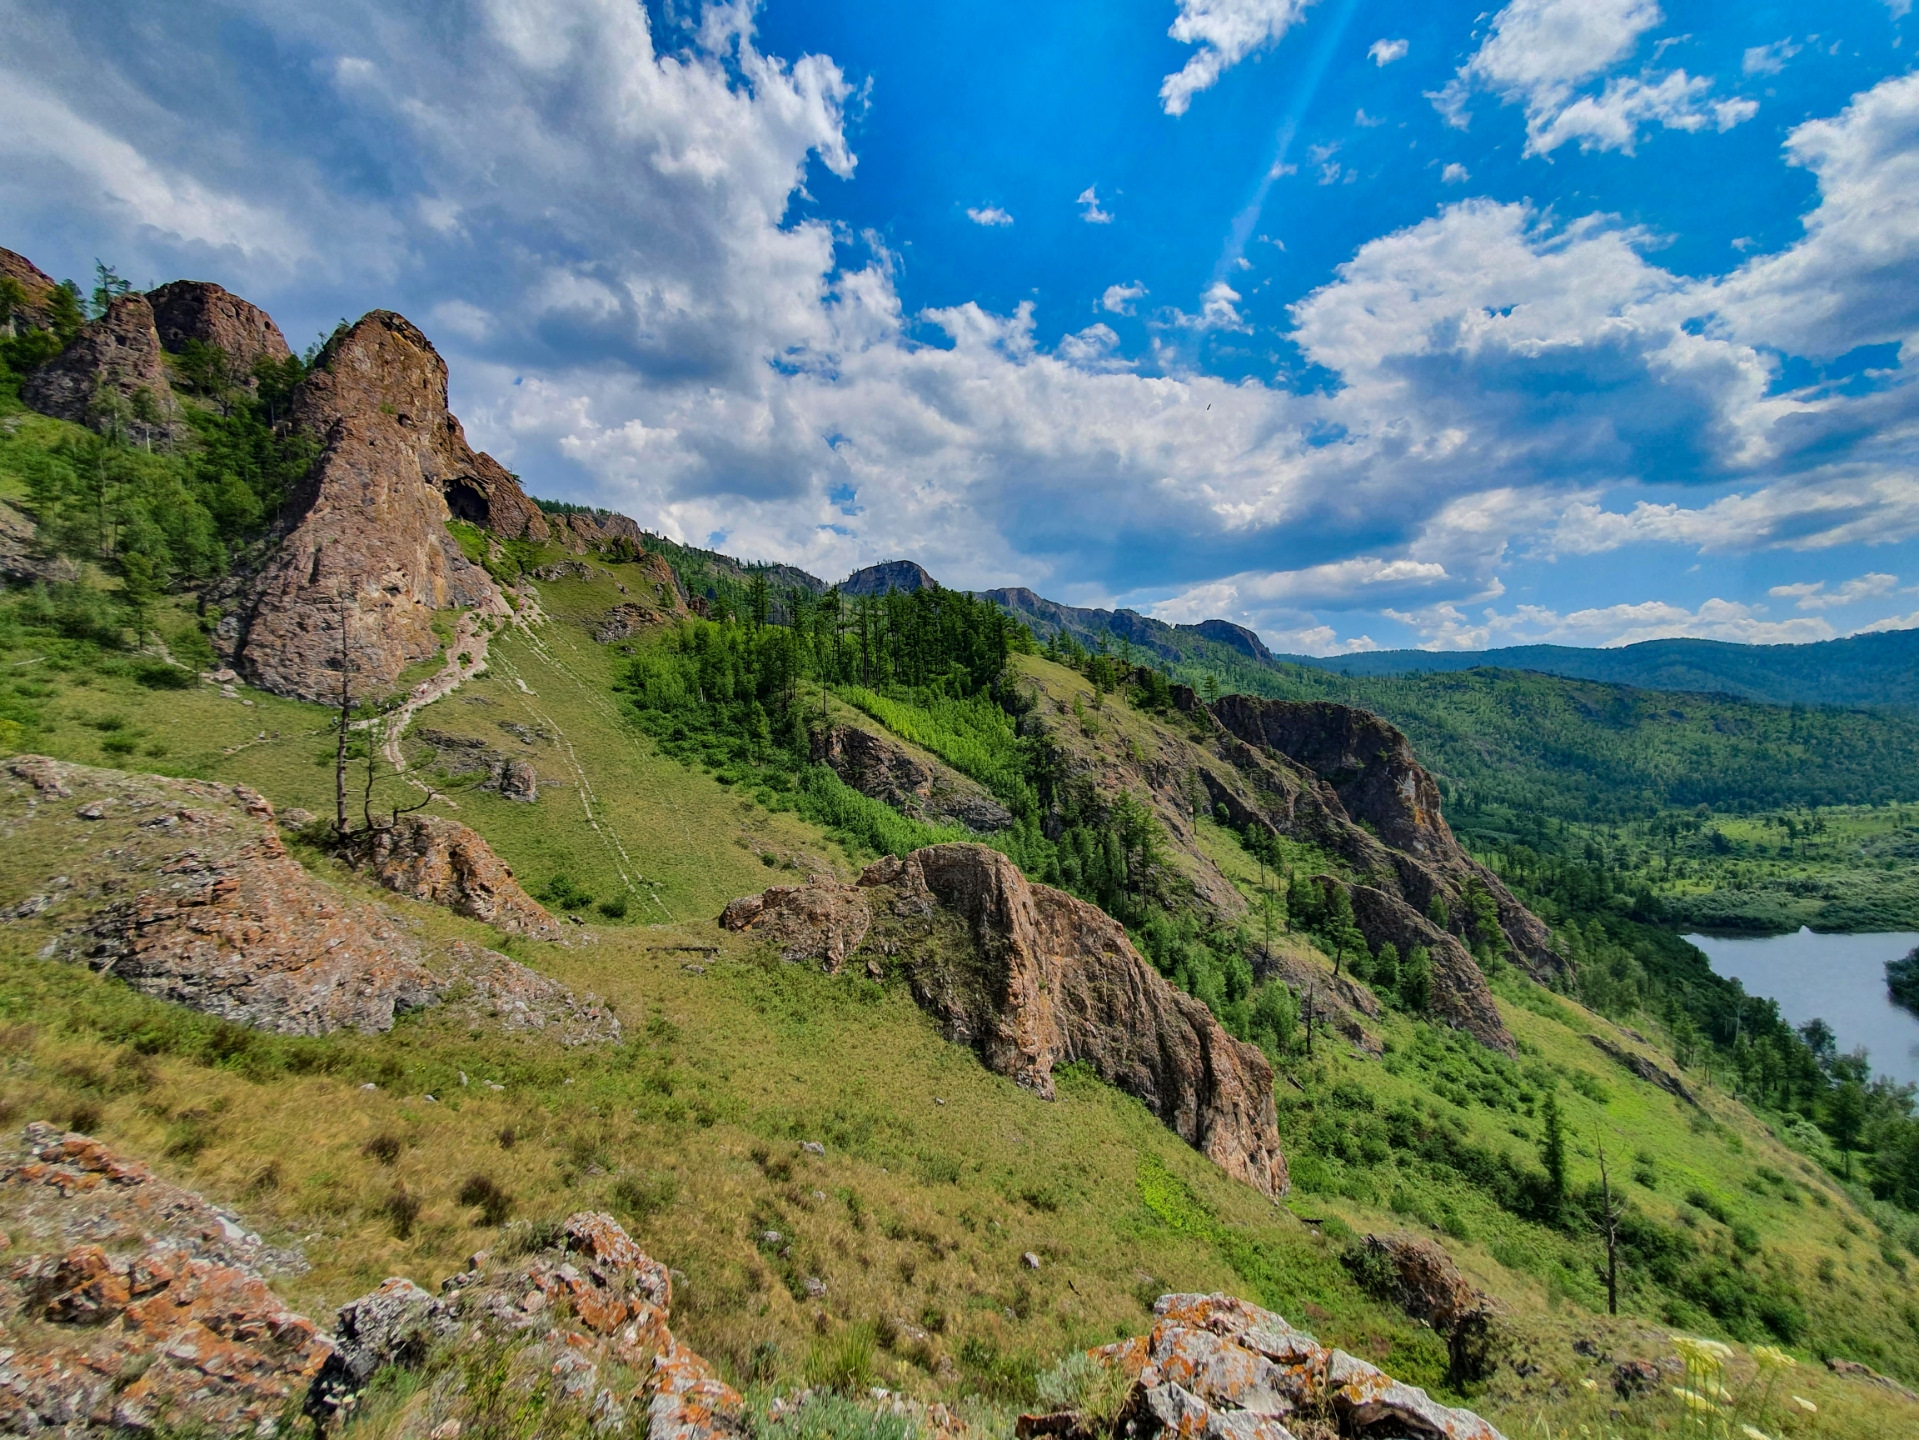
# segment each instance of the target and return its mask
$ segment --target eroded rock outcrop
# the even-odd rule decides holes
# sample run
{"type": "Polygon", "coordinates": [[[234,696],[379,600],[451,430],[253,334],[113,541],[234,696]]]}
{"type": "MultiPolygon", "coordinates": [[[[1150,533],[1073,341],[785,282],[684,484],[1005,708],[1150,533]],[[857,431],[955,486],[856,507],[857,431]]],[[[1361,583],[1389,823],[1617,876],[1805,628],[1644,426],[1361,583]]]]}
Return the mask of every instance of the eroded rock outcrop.
{"type": "MultiPolygon", "coordinates": [[[[1249,839],[1264,833],[1310,844],[1340,859],[1342,876],[1321,876],[1319,885],[1348,891],[1359,927],[1371,951],[1390,941],[1404,954],[1415,943],[1435,951],[1435,1016],[1508,1054],[1514,1048],[1476,963],[1456,936],[1445,935],[1425,919],[1424,909],[1435,895],[1452,902],[1465,878],[1482,872],[1467,856],[1457,883],[1419,854],[1395,848],[1350,817],[1330,781],[1270,744],[1243,740],[1185,687],[1172,687],[1173,708],[1184,718],[1133,711],[1122,725],[1107,725],[1090,711],[1091,685],[1028,674],[1020,730],[1046,742],[1055,772],[1055,793],[1070,793],[1080,814],[1100,812],[1125,796],[1149,809],[1166,841],[1167,882],[1177,901],[1231,925],[1246,917],[1247,900],[1219,866],[1202,822],[1209,818],[1249,839]]],[[[1281,951],[1265,968],[1286,970],[1285,982],[1299,991],[1340,992],[1341,1028],[1365,1049],[1378,1046],[1360,1021],[1378,1006],[1316,968],[1304,954],[1281,951]]],[[[1394,794],[1409,781],[1415,797],[1437,805],[1437,788],[1425,771],[1399,774],[1394,794]]],[[[1280,728],[1268,735],[1326,758],[1347,752],[1327,742],[1315,752],[1299,736],[1280,728]]],[[[1327,721],[1371,735],[1371,717],[1355,712],[1327,721]]],[[[1427,835],[1428,854],[1440,854],[1439,839],[1458,851],[1448,832],[1427,835]]],[[[1403,767],[1410,752],[1390,747],[1389,763],[1403,767]]],[[[1429,809],[1413,816],[1429,826],[1444,823],[1429,809]]],[[[1231,713],[1245,697],[1230,697],[1214,707],[1231,713]]]]}
{"type": "Polygon", "coordinates": [[[288,507],[285,537],[217,629],[237,668],[266,690],[337,704],[344,674],[354,697],[387,692],[405,667],[438,654],[441,645],[432,623],[436,610],[485,606],[509,613],[489,575],[467,559],[445,530],[451,496],[484,495],[505,504],[519,489],[492,461],[482,465],[446,407],[447,368],[423,334],[397,314],[376,310],[334,340],[293,401],[295,427],[320,438],[325,448],[288,507]]]}
{"type": "Polygon", "coordinates": [[[1291,702],[1238,695],[1223,697],[1208,708],[1227,733],[1246,744],[1282,755],[1313,773],[1330,790],[1344,818],[1371,826],[1383,844],[1401,898],[1423,915],[1437,895],[1456,915],[1462,911],[1462,889],[1470,881],[1485,888],[1496,903],[1500,930],[1520,961],[1542,979],[1562,972],[1566,964],[1551,943],[1550,930],[1513,896],[1498,876],[1465,853],[1442,816],[1438,785],[1417,759],[1405,734],[1369,711],[1330,702],[1291,702]]]}
{"type": "Polygon", "coordinates": [[[18,756],[0,769],[0,826],[31,845],[44,873],[15,870],[0,880],[0,911],[47,933],[41,956],[85,963],[147,994],[259,1029],[295,1034],[387,1030],[401,1013],[443,1003],[459,1004],[510,1029],[543,1031],[568,1044],[618,1040],[618,1022],[591,996],[582,997],[491,950],[456,942],[437,951],[422,945],[380,907],[346,898],[302,867],[284,848],[269,803],[251,789],[83,767],[36,756],[18,756]]]}
{"type": "Polygon", "coordinates": [[[1043,1435],[1110,1435],[1140,1440],[1293,1440],[1289,1422],[1320,1434],[1424,1440],[1502,1440],[1497,1430],[1473,1412],[1450,1408],[1348,1353],[1322,1345],[1275,1314],[1228,1295],[1174,1294],[1158,1299],[1152,1332],[1088,1352],[1098,1363],[1124,1371],[1133,1384],[1117,1420],[1107,1424],[1076,1413],[1020,1417],[1016,1433],[1024,1440],[1043,1435]]]}
{"type": "Polygon", "coordinates": [[[822,876],[802,887],[779,886],[729,904],[721,924],[737,930],[760,928],[792,958],[822,958],[835,969],[873,936],[873,953],[903,965],[918,1002],[940,1020],[949,1038],[976,1050],[988,1067],[1051,1099],[1054,1067],[1084,1060],[1108,1083],[1143,1101],[1168,1127],[1236,1178],[1275,1198],[1289,1185],[1278,1137],[1270,1065],[1257,1048],[1229,1037],[1203,1003],[1174,990],[1133,948],[1122,927],[1095,907],[1048,886],[1029,884],[1008,858],[983,846],[949,843],[874,864],[855,888],[822,876]],[[934,934],[943,916],[957,933],[934,934]]]}
{"type": "Polygon", "coordinates": [[[211,282],[178,280],[146,292],[160,345],[170,353],[181,353],[192,340],[216,346],[227,353],[237,379],[251,384],[250,371],[258,361],[284,361],[292,354],[281,331],[265,311],[211,282]]]}
{"type": "Polygon", "coordinates": [[[1421,946],[1429,955],[1431,984],[1430,1013],[1437,1019],[1471,1035],[1489,1047],[1510,1055],[1517,1054],[1515,1042],[1503,1022],[1477,962],[1456,937],[1440,929],[1396,897],[1367,885],[1343,884],[1352,904],[1356,923],[1374,948],[1391,942],[1402,957],[1421,946]]]}
{"type": "Polygon", "coordinates": [[[445,818],[418,813],[403,816],[366,838],[363,862],[371,875],[388,889],[484,921],[505,932],[545,940],[561,939],[561,926],[516,880],[511,869],[472,828],[445,818]]]}
{"type": "Polygon", "coordinates": [[[1014,822],[1011,813],[981,785],[931,757],[918,754],[886,734],[859,726],[837,725],[811,733],[811,759],[829,767],[849,786],[902,812],[935,823],[957,823],[980,834],[1005,829],[1014,822]]]}
{"type": "Polygon", "coordinates": [[[338,1312],[338,1345],[311,1391],[307,1412],[324,1422],[339,1413],[381,1368],[426,1369],[428,1379],[409,1415],[408,1434],[484,1433],[490,1394],[471,1387],[487,1370],[462,1366],[461,1358],[503,1345],[504,1389],[541,1417],[541,1433],[642,1431],[651,1440],[714,1440],[746,1434],[744,1401],[704,1359],[681,1344],[669,1329],[672,1295],[671,1272],[643,1252],[610,1215],[582,1212],[566,1219],[554,1243],[508,1263],[481,1252],[433,1295],[405,1278],[395,1277],[338,1312]]]}
{"type": "Polygon", "coordinates": [[[275,1295],[263,1273],[299,1267],[299,1257],[271,1250],[233,1218],[93,1139],[36,1122],[27,1126],[21,1144],[0,1156],[0,1231],[14,1237],[15,1251],[0,1287],[0,1433],[72,1437],[165,1432],[230,1436],[273,1433],[286,1411],[300,1403],[334,1351],[328,1339],[275,1295]]]}
{"type": "Polygon", "coordinates": [[[178,420],[178,406],[168,380],[151,307],[144,295],[116,296],[103,316],[88,323],[62,354],[30,373],[21,386],[21,399],[35,411],[105,431],[113,430],[140,443],[165,444],[172,440],[178,420]]]}
{"type": "Polygon", "coordinates": [[[10,250],[0,247],[0,277],[11,280],[20,287],[25,303],[16,307],[11,315],[0,314],[0,329],[10,333],[19,328],[42,329],[51,328],[53,318],[49,303],[57,282],[26,257],[10,250]]]}

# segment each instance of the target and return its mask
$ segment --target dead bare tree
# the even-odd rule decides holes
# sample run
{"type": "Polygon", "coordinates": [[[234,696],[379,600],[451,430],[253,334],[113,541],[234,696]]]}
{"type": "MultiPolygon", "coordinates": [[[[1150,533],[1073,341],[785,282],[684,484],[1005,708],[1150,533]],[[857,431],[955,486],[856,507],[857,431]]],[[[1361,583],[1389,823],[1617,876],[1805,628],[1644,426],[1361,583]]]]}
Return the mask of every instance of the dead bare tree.
{"type": "Polygon", "coordinates": [[[347,789],[347,764],[353,704],[351,680],[351,653],[349,639],[350,610],[343,590],[336,588],[335,597],[340,643],[339,659],[340,685],[336,740],[335,780],[336,784],[336,839],[343,844],[346,839],[349,827],[347,789]]]}
{"type": "Polygon", "coordinates": [[[1610,1188],[1609,1175],[1604,1147],[1602,1140],[1598,1145],[1598,1156],[1601,1175],[1601,1206],[1598,1223],[1606,1250],[1606,1283],[1608,1314],[1618,1314],[1618,1269],[1617,1260],[1618,1224],[1623,1215],[1623,1206],[1615,1200],[1610,1188]]]}

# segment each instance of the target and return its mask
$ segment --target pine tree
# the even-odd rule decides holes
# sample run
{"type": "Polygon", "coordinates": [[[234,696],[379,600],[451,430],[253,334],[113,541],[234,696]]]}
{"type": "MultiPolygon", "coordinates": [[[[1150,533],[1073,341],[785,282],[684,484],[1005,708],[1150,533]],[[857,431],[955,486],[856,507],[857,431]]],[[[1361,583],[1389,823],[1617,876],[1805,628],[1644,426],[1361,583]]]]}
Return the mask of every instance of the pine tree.
{"type": "Polygon", "coordinates": [[[1567,1192],[1567,1162],[1563,1123],[1555,1092],[1549,1090],[1545,1097],[1542,1117],[1544,1128],[1540,1149],[1542,1162],[1547,1174],[1550,1196],[1555,1219],[1563,1208],[1567,1192]]]}

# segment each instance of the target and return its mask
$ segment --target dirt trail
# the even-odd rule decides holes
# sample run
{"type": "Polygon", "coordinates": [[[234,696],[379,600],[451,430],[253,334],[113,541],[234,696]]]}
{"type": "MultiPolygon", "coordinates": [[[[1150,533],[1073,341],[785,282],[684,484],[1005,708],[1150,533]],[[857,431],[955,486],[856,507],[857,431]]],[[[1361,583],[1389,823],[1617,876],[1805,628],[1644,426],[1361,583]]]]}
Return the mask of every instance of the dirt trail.
{"type": "Polygon", "coordinates": [[[454,640],[447,647],[446,662],[440,671],[416,685],[399,707],[380,719],[384,731],[383,754],[396,771],[403,774],[407,768],[400,743],[416,712],[454,692],[462,682],[487,670],[489,645],[496,624],[528,623],[495,593],[486,603],[460,614],[454,640]]]}

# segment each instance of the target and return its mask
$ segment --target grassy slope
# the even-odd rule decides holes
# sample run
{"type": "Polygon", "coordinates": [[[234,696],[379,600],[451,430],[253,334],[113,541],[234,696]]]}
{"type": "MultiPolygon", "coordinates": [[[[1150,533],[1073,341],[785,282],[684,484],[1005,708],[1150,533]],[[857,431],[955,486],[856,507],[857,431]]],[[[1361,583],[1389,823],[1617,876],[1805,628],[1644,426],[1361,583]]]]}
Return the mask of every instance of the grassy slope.
{"type": "MultiPolygon", "coordinates": [[[[610,580],[543,586],[552,621],[534,638],[501,641],[497,674],[427,712],[423,723],[503,741],[499,719],[544,727],[558,737],[533,753],[543,776],[568,782],[530,808],[462,792],[457,816],[481,829],[535,889],[560,868],[599,896],[641,876],[629,922],[588,927],[593,943],[517,954],[617,1003],[631,1042],[610,1055],[567,1054],[410,1020],[389,1037],[310,1042],[306,1074],[274,1061],[275,1045],[226,1066],[112,1043],[166,1010],[72,969],[37,961],[31,922],[0,930],[0,1009],[11,1023],[3,1095],[15,1118],[95,1107],[100,1131],[306,1249],[316,1268],[287,1287],[298,1304],[319,1313],[393,1272],[434,1282],[494,1238],[454,1196],[467,1175],[487,1173],[511,1190],[524,1217],[595,1205],[619,1209],[653,1251],[688,1274],[679,1316],[687,1337],[745,1379],[756,1355],[789,1380],[852,1323],[892,1316],[939,1330],[916,1365],[907,1335],[879,1362],[881,1379],[919,1388],[1017,1389],[1019,1373],[1068,1347],[1142,1328],[1140,1293],[1186,1287],[1247,1292],[1416,1381],[1435,1382],[1443,1360],[1435,1337],[1360,1296],[1337,1265],[1330,1216],[1360,1228],[1404,1228],[1382,1168],[1321,1159],[1315,1188],[1278,1210],[1223,1177],[1125,1097],[1072,1078],[1055,1105],[1039,1102],[943,1042],[900,990],[767,962],[710,924],[722,901],[775,878],[760,855],[851,860],[791,816],[768,813],[621,728],[604,688],[616,655],[593,644],[582,625],[617,599],[610,580]],[[410,1238],[397,1239],[388,1205],[398,1181],[424,1202],[410,1238]],[[361,1151],[381,1132],[406,1141],[392,1168],[361,1151]],[[784,1260],[753,1241],[770,1227],[794,1242],[784,1260]],[[660,949],[673,944],[719,945],[717,958],[660,949]],[[806,1275],[826,1280],[825,1301],[803,1300],[806,1275]],[[823,1159],[799,1152],[802,1138],[826,1143],[823,1159]]],[[[1563,1091],[1580,1176],[1591,1137],[1606,1134],[1609,1153],[1651,1152],[1659,1188],[1634,1200],[1670,1214],[1689,1185],[1709,1187],[1800,1270],[1817,1319],[1842,1350],[1909,1375],[1919,1370],[1896,1272],[1881,1258],[1872,1223],[1728,1101],[1710,1101],[1721,1124],[1697,1132],[1679,1108],[1610,1065],[1576,1031],[1605,1024],[1563,1005],[1569,1024],[1503,1000],[1514,1033],[1610,1104],[1563,1091]],[[1800,1203],[1737,1187],[1760,1164],[1799,1178],[1800,1203]]],[[[1477,1402],[1515,1434],[1542,1434],[1530,1417],[1548,1402],[1555,1434],[1598,1403],[1575,1383],[1607,1368],[1573,1356],[1570,1339],[1594,1335],[1614,1354],[1667,1354],[1662,1328],[1592,1314],[1591,1249],[1527,1227],[1408,1170],[1397,1186],[1474,1238],[1450,1246],[1513,1313],[1522,1344],[1543,1368],[1524,1381],[1507,1365],[1477,1402]]],[[[131,762],[253,783],[281,805],[329,806],[324,713],[259,695],[251,708],[204,690],[152,693],[122,679],[51,673],[36,748],[99,764],[103,738],[132,729],[168,753],[131,762]],[[85,725],[105,715],[127,722],[118,733],[85,725]]],[[[1793,1388],[1820,1401],[1825,1434],[1919,1434],[1910,1412],[1803,1367],[1793,1388]]],[[[1350,1074],[1376,1095],[1432,1101],[1430,1080],[1325,1051],[1301,1080],[1316,1095],[1350,1074]]],[[[1535,1131],[1528,1117],[1477,1106],[1460,1111],[1481,1139],[1526,1149],[1535,1131]]],[[[1667,1396],[1631,1407],[1627,1429],[1670,1429],[1678,1410],[1667,1396]]],[[[441,913],[392,902],[425,926],[484,933],[441,913]]],[[[1415,1054],[1413,1025],[1387,1020],[1396,1058],[1415,1054]]],[[[1296,1157],[1308,1152],[1308,1111],[1288,1105],[1296,1157]]],[[[31,864],[0,866],[10,890],[31,864]]]]}

